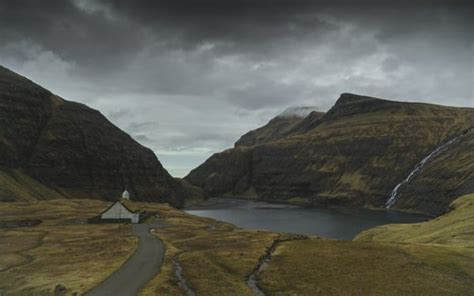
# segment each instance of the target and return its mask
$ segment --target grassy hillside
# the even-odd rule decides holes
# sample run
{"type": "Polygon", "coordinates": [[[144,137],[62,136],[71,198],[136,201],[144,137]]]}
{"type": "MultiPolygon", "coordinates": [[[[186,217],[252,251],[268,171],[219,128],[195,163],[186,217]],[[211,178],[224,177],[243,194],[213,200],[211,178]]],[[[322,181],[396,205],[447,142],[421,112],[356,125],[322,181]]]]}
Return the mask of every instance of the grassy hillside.
{"type": "Polygon", "coordinates": [[[61,199],[65,197],[56,191],[44,185],[18,170],[6,168],[0,168],[0,200],[5,201],[29,201],[55,199],[61,199]]]}
{"type": "Polygon", "coordinates": [[[365,242],[349,242],[325,240],[298,240],[283,243],[278,247],[269,265],[260,275],[260,281],[262,288],[269,295],[356,295],[364,296],[369,295],[424,295],[428,296],[437,295],[443,296],[450,295],[470,295],[474,288],[473,280],[474,274],[460,273],[460,267],[467,258],[459,254],[448,254],[443,257],[448,260],[450,266],[441,264],[436,260],[439,253],[437,249],[423,246],[418,246],[416,250],[396,245],[365,242]],[[423,259],[415,254],[422,253],[426,255],[423,259]]]}
{"type": "MultiPolygon", "coordinates": [[[[343,94],[334,106],[321,119],[312,121],[302,133],[293,134],[275,141],[247,147],[240,146],[214,155],[185,178],[192,184],[202,187],[211,196],[227,196],[248,197],[249,193],[261,199],[303,203],[310,205],[334,205],[380,207],[384,205],[394,187],[407,176],[417,163],[439,145],[455,136],[463,133],[474,126],[474,108],[457,108],[426,104],[399,102],[348,94],[343,94]]],[[[412,201],[407,208],[414,209],[431,214],[438,214],[446,209],[453,197],[449,196],[442,196],[435,203],[412,201]]]]}
{"type": "Polygon", "coordinates": [[[253,130],[243,135],[236,141],[235,146],[250,146],[267,142],[270,142],[279,139],[283,137],[295,126],[304,119],[297,117],[276,117],[271,120],[265,125],[255,130],[253,130]]]}
{"type": "Polygon", "coordinates": [[[0,201],[47,199],[62,197],[71,198],[93,198],[105,200],[116,200],[126,187],[134,200],[169,202],[177,206],[184,206],[184,196],[194,196],[197,191],[187,191],[187,187],[172,178],[162,166],[153,151],[141,145],[105,118],[100,112],[82,104],[62,99],[26,78],[0,66],[0,182],[7,184],[0,192],[0,201]]]}
{"type": "Polygon", "coordinates": [[[236,147],[241,146],[251,146],[276,141],[291,135],[301,133],[308,129],[313,124],[323,117],[324,113],[313,111],[307,118],[289,114],[287,115],[280,115],[272,119],[265,125],[257,129],[251,131],[243,135],[235,144],[236,147]]]}
{"type": "MultiPolygon", "coordinates": [[[[456,271],[457,278],[466,278],[470,279],[471,285],[471,293],[474,289],[474,194],[469,194],[456,199],[451,205],[452,210],[446,214],[424,223],[391,225],[380,226],[363,232],[354,239],[359,242],[373,242],[396,245],[408,251],[417,259],[429,262],[429,267],[434,267],[449,273],[452,270],[456,271]]],[[[469,295],[469,293],[463,294],[458,295],[469,295]]]]}
{"type": "Polygon", "coordinates": [[[408,243],[439,245],[447,246],[451,247],[470,248],[474,254],[474,194],[469,194],[456,199],[451,205],[452,210],[446,214],[427,222],[412,224],[397,224],[380,226],[363,232],[354,239],[360,241],[372,241],[385,242],[408,243]]]}

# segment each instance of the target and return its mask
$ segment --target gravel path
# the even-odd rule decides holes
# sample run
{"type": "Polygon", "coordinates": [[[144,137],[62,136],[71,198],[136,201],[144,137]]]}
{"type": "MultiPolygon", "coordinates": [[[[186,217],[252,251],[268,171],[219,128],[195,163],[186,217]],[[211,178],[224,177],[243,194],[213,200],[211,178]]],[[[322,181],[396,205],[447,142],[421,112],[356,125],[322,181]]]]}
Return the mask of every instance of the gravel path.
{"type": "Polygon", "coordinates": [[[159,272],[164,259],[165,247],[161,240],[156,236],[150,233],[150,229],[163,226],[158,222],[154,222],[150,225],[144,224],[133,224],[133,233],[139,238],[139,246],[133,255],[117,270],[107,279],[87,293],[88,296],[102,296],[106,295],[123,296],[136,295],[143,287],[151,279],[159,272]]]}

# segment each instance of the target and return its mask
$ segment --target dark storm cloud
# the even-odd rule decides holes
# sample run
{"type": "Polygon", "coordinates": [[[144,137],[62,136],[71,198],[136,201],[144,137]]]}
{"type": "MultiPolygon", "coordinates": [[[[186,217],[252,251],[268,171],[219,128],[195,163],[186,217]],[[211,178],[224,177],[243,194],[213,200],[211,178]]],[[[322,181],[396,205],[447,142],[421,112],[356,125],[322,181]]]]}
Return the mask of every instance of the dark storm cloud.
{"type": "Polygon", "coordinates": [[[113,8],[118,15],[153,28],[156,32],[165,33],[173,36],[163,43],[168,46],[187,50],[192,49],[206,42],[219,44],[219,50],[226,52],[238,47],[240,52],[246,49],[249,53],[253,49],[278,45],[281,41],[298,40],[307,37],[317,37],[319,33],[332,28],[328,23],[320,21],[315,14],[322,9],[322,5],[315,1],[252,1],[246,0],[226,1],[109,1],[104,0],[103,3],[113,8]]]}
{"type": "Polygon", "coordinates": [[[189,1],[171,0],[141,1],[119,0],[0,0],[0,63],[27,76],[68,99],[81,101],[101,110],[113,122],[163,157],[165,166],[181,174],[211,153],[230,146],[242,133],[263,123],[290,105],[317,105],[326,111],[341,92],[353,92],[389,98],[422,101],[451,105],[474,106],[473,89],[473,6],[470,1],[340,1],[280,0],[199,0],[189,1]],[[189,168],[184,165],[183,159],[190,159],[189,168]]]}
{"type": "MultiPolygon", "coordinates": [[[[273,1],[235,0],[231,1],[201,0],[190,1],[162,0],[155,1],[101,0],[96,1],[84,0],[53,0],[37,1],[20,0],[0,2],[1,28],[0,34],[3,40],[25,39],[54,52],[64,59],[71,60],[90,67],[95,65],[95,71],[121,66],[127,59],[131,59],[143,49],[153,46],[155,51],[175,49],[194,50],[207,43],[213,44],[213,55],[235,53],[260,54],[259,58],[270,57],[269,52],[285,52],[286,47],[299,46],[293,42],[318,40],[328,32],[339,29],[336,25],[321,19],[321,14],[329,14],[342,20],[353,21],[378,30],[377,37],[381,40],[389,40],[400,34],[409,34],[420,30],[420,26],[433,29],[439,28],[442,20],[468,26],[471,15],[467,1],[382,1],[358,1],[356,6],[352,1],[319,1],[301,0],[293,1],[283,0],[273,1]]],[[[455,34],[469,34],[469,30],[456,30],[455,34]]]]}
{"type": "MultiPolygon", "coordinates": [[[[98,71],[112,67],[116,68],[123,64],[123,59],[130,58],[130,54],[145,46],[146,36],[141,32],[140,28],[124,20],[117,20],[106,16],[105,12],[100,10],[88,11],[79,8],[75,1],[21,1],[1,1],[0,6],[0,37],[3,47],[12,42],[24,41],[41,46],[42,49],[54,52],[62,59],[79,63],[85,68],[93,66],[93,71],[98,71]],[[133,30],[134,34],[130,34],[133,30]]],[[[16,54],[23,54],[16,50],[16,54]]]]}

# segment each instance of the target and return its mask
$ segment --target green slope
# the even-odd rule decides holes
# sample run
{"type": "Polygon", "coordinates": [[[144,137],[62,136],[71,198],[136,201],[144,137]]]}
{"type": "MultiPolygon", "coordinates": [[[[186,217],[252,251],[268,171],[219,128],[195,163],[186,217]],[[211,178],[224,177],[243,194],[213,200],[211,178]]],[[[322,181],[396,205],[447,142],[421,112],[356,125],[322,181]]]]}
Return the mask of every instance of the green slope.
{"type": "Polygon", "coordinates": [[[427,222],[411,224],[397,224],[380,226],[363,232],[354,239],[360,241],[370,241],[427,244],[444,245],[448,246],[470,248],[474,251],[474,194],[468,194],[457,199],[451,204],[452,210],[445,214],[427,222]]]}
{"type": "Polygon", "coordinates": [[[19,170],[4,168],[0,168],[0,201],[27,201],[44,200],[65,198],[63,195],[30,177],[19,170]]]}

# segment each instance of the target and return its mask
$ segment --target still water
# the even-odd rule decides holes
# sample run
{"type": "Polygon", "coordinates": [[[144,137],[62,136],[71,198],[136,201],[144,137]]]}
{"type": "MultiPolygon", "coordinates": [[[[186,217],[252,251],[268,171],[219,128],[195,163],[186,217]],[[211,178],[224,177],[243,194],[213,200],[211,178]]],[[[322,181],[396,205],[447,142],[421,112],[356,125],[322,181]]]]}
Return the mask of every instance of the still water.
{"type": "Polygon", "coordinates": [[[231,223],[243,228],[257,229],[313,235],[344,240],[349,240],[355,237],[361,231],[380,225],[394,223],[413,223],[428,220],[426,216],[415,214],[378,210],[343,208],[333,208],[329,209],[317,208],[306,208],[297,206],[233,199],[211,199],[204,204],[185,211],[198,216],[207,217],[231,223]]]}

